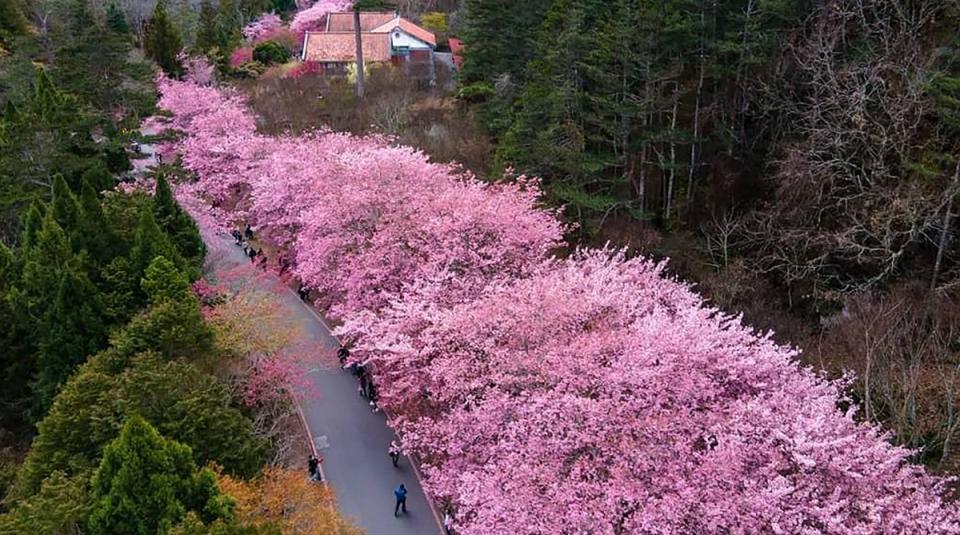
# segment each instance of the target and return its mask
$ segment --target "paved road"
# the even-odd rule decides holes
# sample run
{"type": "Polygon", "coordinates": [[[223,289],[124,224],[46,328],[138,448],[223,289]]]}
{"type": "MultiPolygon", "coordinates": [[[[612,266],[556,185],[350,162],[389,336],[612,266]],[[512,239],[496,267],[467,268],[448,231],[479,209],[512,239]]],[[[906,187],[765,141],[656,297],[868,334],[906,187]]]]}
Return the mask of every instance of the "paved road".
{"type": "MultiPolygon", "coordinates": [[[[280,300],[300,326],[308,344],[320,347],[324,354],[317,359],[319,365],[310,372],[319,394],[303,401],[302,408],[316,446],[324,458],[323,468],[328,481],[333,486],[342,512],[353,519],[370,535],[427,535],[439,533],[440,529],[428,505],[422,489],[408,459],[403,457],[398,468],[393,467],[387,454],[387,448],[396,435],[387,425],[383,412],[374,413],[357,391],[356,382],[352,375],[338,368],[334,356],[338,343],[318,316],[291,291],[279,292],[280,300]],[[393,516],[394,500],[393,491],[401,482],[408,488],[407,515],[393,516]]],[[[219,237],[230,244],[226,247],[214,246],[225,253],[219,255],[218,262],[229,264],[249,263],[241,249],[234,246],[230,237],[219,237]]]]}
{"type": "MultiPolygon", "coordinates": [[[[299,323],[307,345],[320,348],[324,355],[318,355],[316,368],[309,372],[319,394],[303,401],[301,406],[316,447],[324,457],[323,469],[329,483],[333,486],[342,512],[370,535],[435,535],[441,531],[409,460],[402,456],[398,469],[393,467],[387,454],[387,448],[395,436],[382,413],[374,413],[358,393],[355,380],[352,375],[338,368],[334,356],[338,343],[320,317],[300,300],[294,291],[289,290],[278,293],[283,306],[288,309],[293,320],[299,323]],[[408,514],[395,518],[392,513],[395,503],[393,491],[401,482],[408,488],[407,504],[408,514]]],[[[219,269],[250,262],[229,236],[205,236],[219,269]],[[220,243],[209,243],[213,239],[220,243]]],[[[136,173],[142,173],[155,164],[152,146],[144,144],[142,150],[151,157],[135,161],[136,173]]]]}

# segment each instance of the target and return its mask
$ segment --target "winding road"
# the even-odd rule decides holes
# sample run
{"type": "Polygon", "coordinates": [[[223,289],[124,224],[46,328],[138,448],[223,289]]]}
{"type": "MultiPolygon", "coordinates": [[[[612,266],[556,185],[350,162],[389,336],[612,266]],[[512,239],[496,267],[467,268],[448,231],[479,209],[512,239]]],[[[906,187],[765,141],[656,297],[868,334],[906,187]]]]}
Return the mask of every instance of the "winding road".
{"type": "MultiPolygon", "coordinates": [[[[339,344],[320,315],[274,276],[268,275],[261,283],[266,291],[273,291],[293,321],[297,322],[305,346],[314,347],[321,352],[314,361],[318,364],[308,372],[318,394],[301,401],[302,415],[314,446],[324,459],[322,469],[327,481],[334,489],[341,512],[352,520],[369,535],[430,535],[442,533],[439,517],[426,497],[414,467],[406,457],[401,457],[399,467],[393,467],[387,454],[388,445],[397,438],[382,412],[375,413],[358,393],[355,377],[337,367],[334,355],[339,344]],[[407,487],[407,514],[393,517],[395,501],[393,491],[401,482],[407,487]],[[286,290],[275,292],[277,286],[286,290]]],[[[211,251],[218,251],[210,259],[217,270],[250,263],[242,250],[235,246],[231,236],[204,236],[211,251]]],[[[141,149],[148,157],[135,161],[135,173],[145,173],[155,163],[153,147],[145,144],[141,149]]],[[[302,466],[306,477],[306,458],[302,466]]]]}
{"type": "MultiPolygon", "coordinates": [[[[324,457],[323,468],[324,474],[336,493],[341,511],[352,519],[370,535],[423,535],[440,533],[441,529],[409,460],[403,456],[397,469],[393,467],[387,454],[388,446],[396,437],[382,412],[375,413],[358,393],[355,377],[335,365],[334,355],[339,344],[319,315],[299,299],[295,292],[284,286],[288,290],[275,293],[305,338],[302,342],[323,352],[315,361],[318,365],[309,372],[318,394],[302,401],[302,411],[315,446],[324,457]],[[392,516],[395,503],[393,491],[401,482],[408,488],[407,515],[392,516]]],[[[224,252],[214,257],[218,269],[249,263],[242,250],[234,245],[230,236],[218,236],[228,244],[210,244],[210,248],[224,252]]],[[[280,284],[276,278],[268,276],[264,289],[271,283],[280,284]]],[[[303,464],[306,473],[306,458],[303,464]]]]}

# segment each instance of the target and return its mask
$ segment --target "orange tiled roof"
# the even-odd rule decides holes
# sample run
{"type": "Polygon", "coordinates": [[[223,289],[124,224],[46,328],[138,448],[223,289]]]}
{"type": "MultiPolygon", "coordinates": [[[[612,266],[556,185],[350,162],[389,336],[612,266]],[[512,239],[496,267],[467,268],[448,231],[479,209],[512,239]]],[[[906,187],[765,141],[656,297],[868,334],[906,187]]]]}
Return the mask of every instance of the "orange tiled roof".
{"type": "MultiPolygon", "coordinates": [[[[355,62],[356,54],[355,33],[351,32],[308,32],[305,39],[305,60],[315,62],[355,62]]],[[[366,32],[361,34],[364,62],[383,62],[390,61],[391,54],[389,34],[377,34],[366,32]]]]}
{"type": "Polygon", "coordinates": [[[403,18],[395,18],[372,30],[373,33],[389,32],[398,27],[405,32],[435,47],[437,43],[435,35],[431,32],[403,18]]]}
{"type": "MultiPolygon", "coordinates": [[[[327,18],[326,32],[352,32],[355,30],[354,25],[354,12],[340,12],[338,13],[330,13],[327,18]]],[[[397,18],[397,13],[390,11],[383,12],[361,12],[360,17],[360,21],[361,31],[369,31],[397,18]]]]}

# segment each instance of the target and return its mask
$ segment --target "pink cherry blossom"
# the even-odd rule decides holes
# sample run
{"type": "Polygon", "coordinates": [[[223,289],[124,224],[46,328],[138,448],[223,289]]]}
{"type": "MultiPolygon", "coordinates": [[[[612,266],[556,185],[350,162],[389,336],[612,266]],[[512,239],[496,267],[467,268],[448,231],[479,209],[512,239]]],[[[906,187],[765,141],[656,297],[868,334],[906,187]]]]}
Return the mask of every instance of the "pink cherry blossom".
{"type": "Polygon", "coordinates": [[[231,53],[229,63],[231,67],[237,67],[253,61],[253,48],[249,46],[238,48],[231,53]]]}
{"type": "Polygon", "coordinates": [[[295,34],[301,37],[307,32],[320,29],[325,24],[327,15],[334,12],[341,12],[350,10],[353,4],[352,0],[318,0],[309,7],[303,9],[297,13],[291,23],[290,28],[295,34]]]}
{"type": "MultiPolygon", "coordinates": [[[[706,306],[690,288],[665,276],[663,265],[608,249],[577,251],[558,259],[564,228],[555,211],[540,206],[537,180],[513,176],[491,184],[381,136],[360,137],[326,131],[274,137],[258,134],[255,120],[235,93],[160,78],[160,107],[174,114],[163,126],[183,133],[174,146],[197,180],[176,190],[192,199],[191,214],[205,201],[213,209],[203,217],[226,222],[238,218],[255,226],[260,237],[293,258],[293,273],[320,296],[318,304],[343,323],[337,332],[356,343],[353,358],[370,362],[383,407],[402,436],[405,448],[421,458],[427,491],[456,505],[458,533],[484,535],[524,533],[783,533],[787,534],[960,533],[960,509],[943,498],[945,481],[908,462],[909,451],[893,446],[879,429],[856,422],[844,380],[831,381],[797,365],[795,351],[747,328],[738,319],[706,306]]],[[[261,371],[268,391],[274,377],[292,380],[287,372],[274,373],[267,361],[261,371]]]]}
{"type": "Polygon", "coordinates": [[[244,27],[242,31],[243,35],[249,43],[256,43],[262,40],[283,26],[283,22],[277,14],[271,12],[262,14],[259,18],[251,22],[244,27]]]}

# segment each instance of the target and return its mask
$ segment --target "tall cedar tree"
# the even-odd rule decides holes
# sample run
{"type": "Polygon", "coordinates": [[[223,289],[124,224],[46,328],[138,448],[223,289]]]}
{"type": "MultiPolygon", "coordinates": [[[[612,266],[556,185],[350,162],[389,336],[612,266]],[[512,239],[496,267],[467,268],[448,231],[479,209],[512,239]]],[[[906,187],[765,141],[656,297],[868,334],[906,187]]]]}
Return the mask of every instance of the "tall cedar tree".
{"type": "Polygon", "coordinates": [[[179,205],[174,198],[168,182],[162,173],[158,173],[153,203],[155,220],[160,228],[169,236],[177,250],[193,266],[201,266],[206,250],[205,245],[200,237],[198,228],[193,220],[179,205]]]}
{"type": "Polygon", "coordinates": [[[183,48],[182,40],[179,32],[168,15],[166,7],[166,0],[158,0],[148,25],[144,38],[145,49],[148,56],[152,59],[170,76],[179,77],[183,71],[178,56],[183,48]]]}
{"type": "Polygon", "coordinates": [[[232,501],[220,493],[214,473],[207,469],[197,470],[189,446],[164,438],[155,428],[138,416],[131,416],[127,420],[119,437],[106,447],[101,464],[93,481],[93,504],[89,521],[91,535],[165,533],[181,521],[188,510],[197,513],[205,523],[219,519],[229,520],[232,515],[232,501]]]}
{"type": "Polygon", "coordinates": [[[138,279],[143,276],[147,268],[156,257],[162,256],[168,259],[176,259],[174,264],[182,264],[181,257],[176,251],[173,244],[168,236],[164,234],[158,225],[151,210],[145,208],[141,214],[140,220],[134,236],[134,242],[130,256],[133,270],[138,279]]]}
{"type": "Polygon", "coordinates": [[[242,41],[242,16],[236,0],[220,0],[220,5],[217,14],[217,18],[219,31],[220,47],[225,56],[238,46],[242,41]]]}
{"type": "Polygon", "coordinates": [[[222,42],[218,20],[217,10],[215,9],[211,0],[204,0],[200,9],[197,33],[194,47],[197,52],[202,53],[206,53],[220,46],[222,42]]]}
{"type": "Polygon", "coordinates": [[[81,215],[81,210],[76,197],[62,176],[57,174],[54,179],[53,187],[52,213],[54,218],[68,236],[79,226],[81,215]]]}
{"type": "Polygon", "coordinates": [[[106,340],[106,328],[103,320],[98,291],[83,272],[72,267],[63,270],[55,300],[43,318],[36,360],[36,373],[32,385],[36,419],[46,415],[57,393],[78,366],[102,347],[106,340]]]}
{"type": "Polygon", "coordinates": [[[465,60],[461,79],[466,83],[484,82],[493,83],[497,77],[508,73],[515,81],[521,80],[526,63],[532,58],[532,42],[550,4],[550,0],[530,0],[524,3],[522,9],[518,9],[516,2],[509,0],[465,0],[466,19],[463,34],[465,48],[465,60]]]}
{"type": "Polygon", "coordinates": [[[28,24],[23,12],[22,7],[18,1],[12,0],[8,0],[0,3],[0,43],[7,37],[17,35],[21,35],[27,32],[28,24]]]}
{"type": "Polygon", "coordinates": [[[124,82],[127,77],[127,64],[131,46],[127,36],[112,31],[97,19],[88,0],[71,0],[66,21],[67,34],[59,39],[60,43],[53,68],[53,73],[58,84],[62,89],[101,110],[110,110],[124,102],[124,82]]]}
{"type": "Polygon", "coordinates": [[[88,181],[84,179],[79,200],[82,216],[73,236],[72,241],[77,248],[87,251],[93,261],[99,266],[106,266],[119,252],[116,233],[105,216],[103,208],[95,190],[88,181]]]}
{"type": "Polygon", "coordinates": [[[113,32],[124,35],[128,35],[130,32],[130,28],[125,14],[120,6],[116,2],[112,2],[107,6],[106,15],[107,27],[113,32]]]}

